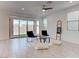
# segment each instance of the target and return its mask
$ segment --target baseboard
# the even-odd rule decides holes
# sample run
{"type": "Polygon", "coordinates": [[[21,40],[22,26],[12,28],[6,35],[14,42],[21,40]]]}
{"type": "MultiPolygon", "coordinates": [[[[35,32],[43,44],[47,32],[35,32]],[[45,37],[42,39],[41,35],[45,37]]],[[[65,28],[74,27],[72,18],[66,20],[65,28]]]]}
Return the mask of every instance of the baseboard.
{"type": "Polygon", "coordinates": [[[10,39],[0,39],[0,41],[5,41],[10,39]]]}
{"type": "Polygon", "coordinates": [[[74,44],[78,44],[79,46],[79,43],[77,43],[70,41],[72,42],[65,40],[61,40],[63,41],[74,44]]]}

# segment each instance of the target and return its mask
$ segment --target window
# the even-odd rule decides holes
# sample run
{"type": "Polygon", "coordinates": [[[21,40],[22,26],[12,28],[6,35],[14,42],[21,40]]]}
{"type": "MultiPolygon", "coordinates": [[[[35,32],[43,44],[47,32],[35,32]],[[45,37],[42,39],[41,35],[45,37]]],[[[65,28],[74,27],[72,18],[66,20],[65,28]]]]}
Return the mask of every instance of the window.
{"type": "Polygon", "coordinates": [[[23,37],[21,36],[26,36],[26,29],[27,31],[26,26],[26,22],[27,24],[26,20],[20,20],[20,36],[23,37]]]}
{"type": "Polygon", "coordinates": [[[44,29],[47,30],[47,20],[46,17],[43,21],[44,29]]]}
{"type": "Polygon", "coordinates": [[[33,31],[34,23],[34,21],[32,21],[28,20],[28,31],[33,31]]]}
{"type": "Polygon", "coordinates": [[[74,11],[76,12],[72,12],[68,13],[68,30],[71,31],[78,31],[79,29],[79,11],[74,11]]]}
{"type": "Polygon", "coordinates": [[[36,21],[36,27],[37,25],[36,32],[38,35],[39,33],[39,21],[36,21]]]}
{"type": "Polygon", "coordinates": [[[13,24],[13,34],[14,36],[18,36],[19,34],[19,20],[18,19],[14,19],[13,24]]]}
{"type": "Polygon", "coordinates": [[[34,29],[34,21],[33,20],[21,19],[13,19],[13,34],[12,32],[13,38],[20,37],[26,37],[27,35],[27,31],[33,31],[34,29]]]}

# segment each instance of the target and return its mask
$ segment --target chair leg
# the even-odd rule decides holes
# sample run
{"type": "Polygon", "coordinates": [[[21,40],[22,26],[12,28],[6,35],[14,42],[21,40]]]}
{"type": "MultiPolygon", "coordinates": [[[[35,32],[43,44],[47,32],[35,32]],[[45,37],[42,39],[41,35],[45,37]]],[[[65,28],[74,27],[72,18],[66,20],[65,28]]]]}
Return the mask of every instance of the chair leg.
{"type": "Polygon", "coordinates": [[[27,38],[27,42],[33,42],[32,41],[32,39],[31,38],[27,38]],[[31,41],[29,41],[29,40],[30,40],[31,41]]]}
{"type": "Polygon", "coordinates": [[[38,40],[37,36],[36,39],[37,40],[38,40]]]}
{"type": "Polygon", "coordinates": [[[40,37],[40,42],[42,42],[41,38],[40,37]]]}
{"type": "Polygon", "coordinates": [[[49,39],[49,44],[50,42],[50,37],[49,39]]]}
{"type": "Polygon", "coordinates": [[[45,43],[46,42],[46,38],[42,40],[44,41],[43,42],[45,43]]]}
{"type": "Polygon", "coordinates": [[[28,39],[27,37],[27,41],[28,43],[28,39]]]}

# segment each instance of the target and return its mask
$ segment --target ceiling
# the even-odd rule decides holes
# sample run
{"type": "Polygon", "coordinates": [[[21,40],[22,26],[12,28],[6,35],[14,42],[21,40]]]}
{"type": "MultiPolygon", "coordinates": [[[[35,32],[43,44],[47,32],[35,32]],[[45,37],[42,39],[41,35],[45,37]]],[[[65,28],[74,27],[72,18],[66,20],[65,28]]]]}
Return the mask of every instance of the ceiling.
{"type": "Polygon", "coordinates": [[[8,12],[15,13],[19,14],[26,15],[33,17],[39,18],[44,15],[48,15],[56,11],[58,11],[63,9],[68,8],[75,5],[79,4],[79,3],[77,0],[75,3],[75,1],[71,3],[68,2],[70,1],[52,1],[52,3],[51,4],[47,4],[47,7],[51,7],[54,9],[50,10],[49,10],[44,13],[42,11],[42,5],[46,4],[48,2],[46,1],[6,1],[2,2],[1,0],[0,5],[0,10],[3,10],[8,12]],[[24,10],[21,9],[24,8],[24,10]]]}

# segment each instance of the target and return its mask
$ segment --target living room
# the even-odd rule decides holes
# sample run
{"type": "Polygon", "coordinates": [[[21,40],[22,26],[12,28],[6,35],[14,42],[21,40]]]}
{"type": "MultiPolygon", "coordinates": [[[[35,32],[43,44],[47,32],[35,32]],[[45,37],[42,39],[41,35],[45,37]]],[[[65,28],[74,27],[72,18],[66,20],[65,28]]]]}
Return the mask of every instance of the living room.
{"type": "Polygon", "coordinates": [[[79,58],[79,26],[79,1],[0,1],[0,48],[0,57],[7,58],[79,58]]]}

